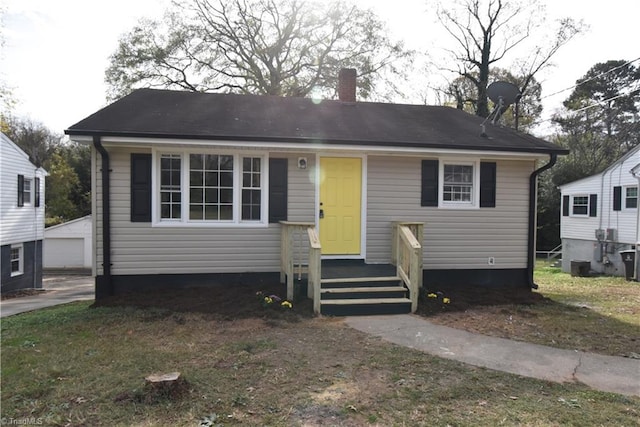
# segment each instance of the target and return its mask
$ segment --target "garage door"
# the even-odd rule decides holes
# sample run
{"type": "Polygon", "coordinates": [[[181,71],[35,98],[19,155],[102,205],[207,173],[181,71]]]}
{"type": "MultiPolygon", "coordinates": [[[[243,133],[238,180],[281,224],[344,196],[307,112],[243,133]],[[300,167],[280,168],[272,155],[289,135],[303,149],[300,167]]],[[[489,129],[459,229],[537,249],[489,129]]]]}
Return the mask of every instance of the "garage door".
{"type": "Polygon", "coordinates": [[[44,241],[44,252],[43,259],[45,268],[82,268],[84,265],[84,239],[80,238],[69,238],[65,239],[57,238],[51,238],[44,241]]]}

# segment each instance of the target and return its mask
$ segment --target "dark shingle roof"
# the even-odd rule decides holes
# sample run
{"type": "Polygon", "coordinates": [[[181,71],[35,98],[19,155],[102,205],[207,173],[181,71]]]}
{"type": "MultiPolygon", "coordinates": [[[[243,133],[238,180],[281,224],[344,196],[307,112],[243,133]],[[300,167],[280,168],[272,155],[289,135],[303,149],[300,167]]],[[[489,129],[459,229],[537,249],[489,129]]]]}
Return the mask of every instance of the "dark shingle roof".
{"type": "Polygon", "coordinates": [[[69,135],[87,135],[251,141],[340,144],[418,148],[437,148],[565,154],[564,149],[538,138],[498,126],[486,125],[487,138],[480,136],[482,118],[448,107],[363,102],[351,103],[329,100],[318,101],[306,98],[202,93],[146,89],[139,89],[68,128],[65,133],[69,135]]]}

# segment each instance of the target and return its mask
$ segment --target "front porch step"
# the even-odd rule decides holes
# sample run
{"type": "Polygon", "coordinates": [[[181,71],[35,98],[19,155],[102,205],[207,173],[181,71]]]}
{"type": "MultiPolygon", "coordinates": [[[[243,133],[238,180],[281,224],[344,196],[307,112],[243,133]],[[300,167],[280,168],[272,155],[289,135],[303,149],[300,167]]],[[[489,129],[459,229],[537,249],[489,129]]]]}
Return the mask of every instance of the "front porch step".
{"type": "Polygon", "coordinates": [[[346,277],[325,279],[321,280],[320,314],[338,316],[363,315],[392,314],[408,313],[412,310],[407,287],[403,286],[400,278],[396,276],[376,276],[372,277],[346,277]]]}
{"type": "Polygon", "coordinates": [[[366,298],[362,299],[333,299],[321,301],[321,314],[325,315],[340,316],[369,315],[400,314],[410,313],[411,309],[411,301],[407,298],[366,298]]]}
{"type": "Polygon", "coordinates": [[[403,286],[374,286],[352,287],[328,288],[321,289],[321,299],[326,300],[336,300],[340,299],[344,300],[363,299],[374,299],[397,298],[402,298],[406,297],[407,289],[403,286]]]}

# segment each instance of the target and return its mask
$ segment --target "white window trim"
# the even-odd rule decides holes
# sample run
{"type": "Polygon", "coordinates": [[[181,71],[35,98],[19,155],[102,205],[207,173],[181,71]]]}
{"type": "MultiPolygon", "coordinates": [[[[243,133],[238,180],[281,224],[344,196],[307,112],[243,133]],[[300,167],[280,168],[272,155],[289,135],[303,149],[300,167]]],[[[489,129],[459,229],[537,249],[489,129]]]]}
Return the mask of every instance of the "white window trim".
{"type": "Polygon", "coordinates": [[[242,150],[227,150],[201,147],[200,149],[196,148],[179,150],[174,149],[162,150],[154,148],[152,154],[152,226],[157,227],[236,228],[265,228],[269,226],[268,219],[269,158],[268,153],[242,150]],[[188,219],[189,211],[189,179],[188,158],[189,154],[207,154],[232,155],[234,159],[233,216],[233,220],[216,221],[198,220],[192,220],[188,219]],[[160,214],[160,157],[167,154],[181,155],[181,219],[161,219],[160,214]],[[242,157],[260,158],[262,163],[261,172],[261,221],[241,219],[242,209],[241,205],[242,187],[242,157]]]}
{"type": "Polygon", "coordinates": [[[439,161],[438,190],[438,196],[439,200],[438,204],[439,208],[464,209],[479,209],[480,189],[480,162],[479,160],[448,158],[440,158],[439,161]],[[469,202],[445,201],[444,198],[444,188],[445,184],[444,179],[444,169],[445,165],[454,165],[473,166],[473,177],[471,199],[473,199],[469,202]]]}
{"type": "Polygon", "coordinates": [[[637,206],[640,201],[640,197],[638,186],[634,185],[623,186],[623,190],[624,208],[626,210],[636,210],[637,208],[638,207],[628,207],[627,204],[627,190],[631,188],[636,188],[636,206],[637,206]]]}
{"type": "MultiPolygon", "coordinates": [[[[11,271],[11,277],[19,276],[24,274],[24,249],[23,244],[17,244],[9,246],[11,250],[18,249],[19,253],[19,270],[15,272],[11,271]]],[[[10,264],[12,264],[12,260],[10,258],[10,264]]]]}
{"type": "Polygon", "coordinates": [[[589,194],[576,194],[570,196],[569,209],[569,216],[571,217],[582,218],[588,218],[590,217],[589,213],[590,213],[591,206],[590,205],[591,201],[590,196],[589,194]],[[587,199],[586,212],[585,214],[575,214],[574,211],[574,199],[577,197],[584,197],[587,199]]]}

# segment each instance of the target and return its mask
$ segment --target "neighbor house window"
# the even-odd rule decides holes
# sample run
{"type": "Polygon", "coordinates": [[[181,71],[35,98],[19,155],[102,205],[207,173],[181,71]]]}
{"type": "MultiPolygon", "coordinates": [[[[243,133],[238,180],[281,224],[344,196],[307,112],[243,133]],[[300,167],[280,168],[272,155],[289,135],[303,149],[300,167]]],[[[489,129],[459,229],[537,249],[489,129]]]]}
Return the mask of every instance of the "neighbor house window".
{"type": "Polygon", "coordinates": [[[14,276],[23,274],[23,267],[24,263],[23,256],[23,245],[12,245],[10,249],[10,258],[11,276],[14,276]]]}
{"type": "Polygon", "coordinates": [[[265,202],[264,192],[265,184],[264,166],[265,158],[255,156],[246,156],[230,153],[200,152],[187,152],[180,154],[159,154],[160,204],[160,223],[171,219],[173,223],[194,224],[223,224],[260,223],[264,222],[265,202]]]}
{"type": "Polygon", "coordinates": [[[23,190],[24,204],[29,206],[32,202],[32,180],[27,178],[25,178],[23,182],[23,190]]]}
{"type": "Polygon", "coordinates": [[[625,208],[629,209],[633,209],[637,208],[638,200],[638,187],[626,187],[625,192],[625,208]]]}
{"type": "Polygon", "coordinates": [[[572,215],[581,216],[587,216],[589,212],[589,196],[574,196],[572,206],[572,215]]]}

